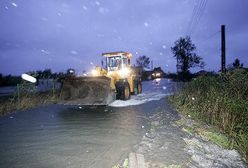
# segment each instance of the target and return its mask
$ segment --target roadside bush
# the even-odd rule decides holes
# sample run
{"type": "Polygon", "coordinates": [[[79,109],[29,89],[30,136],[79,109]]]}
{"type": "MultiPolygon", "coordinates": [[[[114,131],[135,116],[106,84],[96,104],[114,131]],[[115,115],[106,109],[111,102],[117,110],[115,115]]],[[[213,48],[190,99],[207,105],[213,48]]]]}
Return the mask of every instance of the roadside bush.
{"type": "Polygon", "coordinates": [[[12,111],[18,110],[22,110],[49,103],[55,103],[58,99],[59,95],[59,91],[57,90],[53,90],[45,92],[37,92],[34,84],[23,83],[18,85],[17,86],[17,90],[13,95],[2,97],[0,99],[0,105],[1,103],[0,110],[0,116],[6,115],[7,114],[12,111]]]}
{"type": "Polygon", "coordinates": [[[248,156],[248,72],[243,69],[238,69],[228,72],[227,74],[219,76],[202,76],[198,77],[194,80],[185,85],[181,92],[173,96],[172,99],[180,110],[182,110],[186,113],[198,118],[204,121],[209,124],[215,125],[224,133],[228,136],[231,146],[229,147],[238,149],[241,153],[247,160],[248,156]]]}

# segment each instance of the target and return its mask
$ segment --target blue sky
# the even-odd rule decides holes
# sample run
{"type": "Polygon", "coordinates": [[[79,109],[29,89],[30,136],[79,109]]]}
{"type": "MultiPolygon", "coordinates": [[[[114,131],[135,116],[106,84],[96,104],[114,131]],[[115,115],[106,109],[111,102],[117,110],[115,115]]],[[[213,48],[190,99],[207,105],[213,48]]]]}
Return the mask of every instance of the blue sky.
{"type": "Polygon", "coordinates": [[[101,57],[101,53],[115,51],[127,51],[134,54],[133,64],[136,58],[141,55],[146,55],[154,62],[154,66],[160,66],[167,72],[174,72],[176,69],[176,64],[172,54],[170,48],[179,37],[190,34],[197,48],[197,53],[202,57],[206,64],[205,70],[220,70],[220,28],[221,24],[226,24],[226,30],[227,64],[232,63],[235,58],[238,58],[248,67],[248,61],[247,57],[248,49],[246,42],[248,38],[248,0],[179,0],[175,1],[171,0],[95,0],[44,0],[40,1],[36,0],[0,0],[0,6],[0,73],[17,75],[32,70],[42,70],[46,68],[50,68],[54,71],[64,71],[69,68],[75,68],[78,73],[92,68],[92,63],[95,65],[100,64],[101,57]]]}

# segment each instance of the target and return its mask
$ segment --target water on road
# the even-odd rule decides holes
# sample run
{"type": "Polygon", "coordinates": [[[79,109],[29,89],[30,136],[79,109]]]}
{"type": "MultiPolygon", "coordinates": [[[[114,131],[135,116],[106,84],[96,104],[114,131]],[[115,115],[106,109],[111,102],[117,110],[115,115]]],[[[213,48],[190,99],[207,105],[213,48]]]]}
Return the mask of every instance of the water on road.
{"type": "Polygon", "coordinates": [[[165,100],[164,97],[173,93],[177,88],[176,84],[166,79],[162,80],[143,82],[143,93],[139,95],[133,95],[130,100],[126,101],[115,100],[110,106],[96,106],[98,107],[51,105],[43,106],[20,112],[10,114],[0,119],[0,167],[23,168],[59,168],[86,168],[90,167],[99,168],[108,168],[121,163],[126,159],[131,152],[144,154],[148,167],[164,167],[170,165],[180,165],[183,167],[202,167],[193,162],[186,148],[186,144],[184,138],[190,138],[180,128],[173,126],[173,122],[180,118],[177,113],[173,110],[165,100]]]}
{"type": "Polygon", "coordinates": [[[22,112],[14,113],[5,117],[0,119],[0,167],[90,167],[110,167],[123,160],[141,139],[143,135],[147,132],[145,128],[148,128],[148,123],[146,117],[147,113],[152,111],[154,102],[143,107],[142,104],[154,100],[158,100],[171,92],[169,81],[164,80],[162,85],[159,83],[144,82],[143,93],[138,96],[132,96],[132,99],[127,102],[117,100],[110,106],[92,107],[74,106],[52,105],[36,108],[22,112]],[[118,106],[127,106],[121,108],[118,106]],[[140,104],[140,106],[133,106],[140,104]]]}

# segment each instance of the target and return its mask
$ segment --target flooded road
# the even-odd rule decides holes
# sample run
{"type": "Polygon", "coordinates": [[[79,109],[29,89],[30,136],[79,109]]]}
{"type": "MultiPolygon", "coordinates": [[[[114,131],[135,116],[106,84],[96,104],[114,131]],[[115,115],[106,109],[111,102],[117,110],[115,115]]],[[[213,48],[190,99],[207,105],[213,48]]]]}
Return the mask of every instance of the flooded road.
{"type": "Polygon", "coordinates": [[[21,112],[11,114],[0,119],[0,167],[23,168],[47,168],[86,168],[90,167],[108,168],[118,164],[121,165],[131,152],[144,154],[148,167],[164,167],[170,165],[180,165],[183,167],[198,167],[192,160],[190,155],[185,149],[186,144],[184,139],[189,137],[180,128],[173,126],[173,122],[180,118],[176,112],[169,106],[164,97],[173,93],[177,88],[176,84],[165,79],[160,81],[153,81],[143,82],[143,93],[139,95],[133,95],[130,100],[126,101],[117,100],[109,106],[92,107],[76,106],[51,105],[35,108],[21,112]]]}
{"type": "Polygon", "coordinates": [[[142,120],[138,118],[135,110],[131,109],[125,109],[117,111],[106,108],[85,108],[81,109],[50,105],[52,106],[43,107],[29,111],[16,114],[8,118],[1,120],[0,131],[1,136],[0,145],[0,163],[1,167],[109,167],[120,160],[125,155],[127,155],[131,147],[138,141],[140,129],[142,124],[142,120]]]}
{"type": "MultiPolygon", "coordinates": [[[[136,144],[138,143],[149,128],[149,123],[146,118],[157,105],[155,102],[165,96],[166,93],[171,93],[172,90],[167,89],[158,83],[144,82],[143,94],[138,96],[133,96],[129,102],[115,101],[112,106],[92,107],[81,107],[57,105],[50,105],[12,114],[0,119],[0,167],[110,167],[120,162],[125,159],[136,144]]],[[[169,81],[163,81],[164,85],[169,81]]],[[[167,88],[171,84],[167,84],[167,88]]]]}

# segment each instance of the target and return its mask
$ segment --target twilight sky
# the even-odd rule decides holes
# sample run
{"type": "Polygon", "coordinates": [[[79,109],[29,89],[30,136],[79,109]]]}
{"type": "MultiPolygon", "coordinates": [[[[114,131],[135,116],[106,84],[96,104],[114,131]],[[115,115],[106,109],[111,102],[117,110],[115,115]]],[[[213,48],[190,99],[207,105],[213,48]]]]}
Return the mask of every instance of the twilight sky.
{"type": "Polygon", "coordinates": [[[154,63],[154,66],[161,66],[165,71],[176,72],[176,64],[172,54],[170,48],[179,37],[190,34],[197,48],[197,53],[202,57],[206,64],[205,70],[214,70],[216,71],[220,69],[220,24],[226,24],[226,30],[227,64],[232,63],[235,58],[239,58],[246,67],[248,66],[248,47],[247,43],[248,35],[248,0],[128,0],[0,0],[0,73],[17,75],[32,70],[42,70],[46,68],[50,68],[54,71],[64,71],[69,68],[75,68],[78,73],[84,70],[88,70],[94,65],[100,65],[101,53],[115,51],[128,51],[134,54],[133,64],[138,56],[143,55],[149,56],[154,63]]]}

